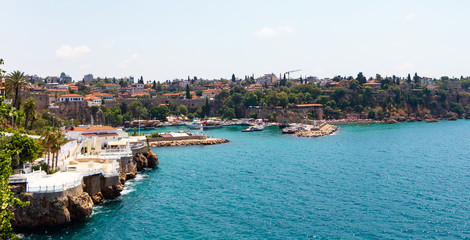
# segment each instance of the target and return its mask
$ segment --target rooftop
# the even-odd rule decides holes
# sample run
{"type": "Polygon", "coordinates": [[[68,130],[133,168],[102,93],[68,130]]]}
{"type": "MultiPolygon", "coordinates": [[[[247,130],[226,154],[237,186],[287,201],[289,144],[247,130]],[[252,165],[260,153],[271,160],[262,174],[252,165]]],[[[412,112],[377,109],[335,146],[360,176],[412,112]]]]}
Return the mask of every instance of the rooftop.
{"type": "Polygon", "coordinates": [[[116,128],[114,128],[110,126],[88,126],[86,127],[75,127],[73,131],[103,131],[105,130],[116,131],[116,128]]]}

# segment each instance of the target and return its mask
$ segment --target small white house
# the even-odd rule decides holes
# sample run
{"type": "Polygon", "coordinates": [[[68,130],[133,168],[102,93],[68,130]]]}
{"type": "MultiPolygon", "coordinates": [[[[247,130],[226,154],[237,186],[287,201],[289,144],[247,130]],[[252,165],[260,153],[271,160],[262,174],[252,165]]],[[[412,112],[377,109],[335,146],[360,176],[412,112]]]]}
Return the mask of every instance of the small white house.
{"type": "Polygon", "coordinates": [[[60,96],[59,95],[58,101],[61,102],[80,102],[84,101],[84,97],[82,95],[76,94],[65,94],[60,96]]]}

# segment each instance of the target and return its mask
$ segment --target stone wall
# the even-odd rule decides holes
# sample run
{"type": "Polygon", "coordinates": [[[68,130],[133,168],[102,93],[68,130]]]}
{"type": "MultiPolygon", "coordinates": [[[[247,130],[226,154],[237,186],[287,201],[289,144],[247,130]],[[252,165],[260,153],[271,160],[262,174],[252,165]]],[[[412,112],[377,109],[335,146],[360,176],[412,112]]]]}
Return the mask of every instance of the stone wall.
{"type": "Polygon", "coordinates": [[[38,93],[27,92],[22,95],[23,101],[31,97],[35,100],[36,104],[37,112],[41,113],[44,110],[48,109],[49,103],[49,95],[44,93],[38,93]]]}
{"type": "Polygon", "coordinates": [[[102,175],[100,174],[94,174],[96,175],[85,176],[83,179],[84,184],[83,189],[83,191],[88,193],[91,196],[97,195],[100,191],[101,193],[102,183],[102,175]]]}
{"type": "Polygon", "coordinates": [[[88,111],[87,110],[87,103],[85,102],[57,102],[55,106],[59,106],[55,108],[49,108],[50,112],[56,114],[59,118],[64,119],[75,119],[84,122],[87,116],[88,111]]]}

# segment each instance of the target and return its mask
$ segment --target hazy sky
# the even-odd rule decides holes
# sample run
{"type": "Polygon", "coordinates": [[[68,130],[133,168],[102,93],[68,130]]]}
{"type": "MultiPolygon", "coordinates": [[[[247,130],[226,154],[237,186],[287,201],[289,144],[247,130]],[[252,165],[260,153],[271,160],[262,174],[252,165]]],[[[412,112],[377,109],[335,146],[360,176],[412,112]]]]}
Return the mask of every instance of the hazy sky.
{"type": "Polygon", "coordinates": [[[290,77],[306,76],[331,77],[335,75],[357,75],[361,70],[368,77],[376,74],[405,76],[408,72],[430,77],[470,75],[470,0],[439,1],[381,0],[360,1],[342,0],[316,1],[312,0],[266,1],[249,0],[223,1],[219,0],[209,1],[122,1],[118,0],[88,1],[40,1],[0,0],[1,17],[0,32],[0,57],[6,62],[2,68],[8,71],[18,70],[41,76],[58,76],[62,71],[80,81],[86,73],[104,77],[143,76],[145,80],[164,80],[194,76],[206,78],[229,78],[233,72],[238,77],[253,74],[257,76],[267,73],[279,74],[290,70],[303,69],[290,77]]]}

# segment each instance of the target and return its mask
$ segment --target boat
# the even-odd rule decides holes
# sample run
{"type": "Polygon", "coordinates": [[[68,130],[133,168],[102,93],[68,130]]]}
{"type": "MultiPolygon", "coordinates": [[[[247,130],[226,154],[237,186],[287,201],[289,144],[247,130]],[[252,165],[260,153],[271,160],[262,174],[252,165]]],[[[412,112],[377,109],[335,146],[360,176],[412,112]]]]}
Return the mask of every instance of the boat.
{"type": "Polygon", "coordinates": [[[253,126],[255,132],[256,131],[262,131],[263,130],[265,126],[262,124],[258,124],[253,126]]]}
{"type": "Polygon", "coordinates": [[[246,132],[261,131],[264,129],[264,126],[260,124],[256,124],[258,125],[249,126],[248,128],[242,130],[242,132],[246,132]]]}
{"type": "Polygon", "coordinates": [[[249,126],[248,128],[244,129],[242,129],[242,132],[251,132],[255,131],[254,128],[254,126],[249,126]]]}
{"type": "Polygon", "coordinates": [[[198,120],[194,120],[190,123],[186,123],[186,126],[192,129],[199,128],[202,123],[202,122],[198,120]]]}
{"type": "Polygon", "coordinates": [[[296,128],[294,127],[287,127],[283,129],[282,132],[284,134],[292,134],[296,132],[296,128]]]}
{"type": "Polygon", "coordinates": [[[151,130],[156,129],[156,123],[152,121],[149,121],[145,123],[144,128],[146,130],[151,130]]]}
{"type": "Polygon", "coordinates": [[[202,123],[202,125],[203,129],[207,129],[220,128],[222,127],[222,123],[221,125],[220,122],[214,121],[205,121],[201,123],[198,126],[190,127],[190,129],[200,129],[202,123]]]}

